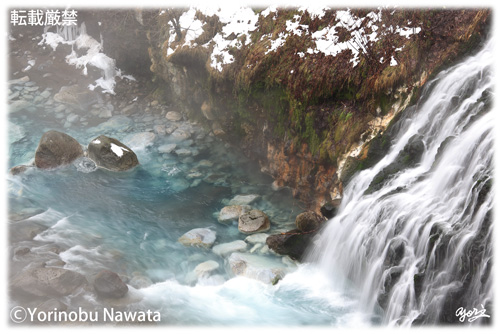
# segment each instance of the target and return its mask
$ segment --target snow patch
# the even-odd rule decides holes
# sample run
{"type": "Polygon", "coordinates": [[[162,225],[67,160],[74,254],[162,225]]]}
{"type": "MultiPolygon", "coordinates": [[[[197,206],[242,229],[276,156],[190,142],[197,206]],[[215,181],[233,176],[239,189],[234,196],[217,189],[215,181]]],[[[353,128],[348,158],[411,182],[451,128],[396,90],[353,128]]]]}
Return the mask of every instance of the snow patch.
{"type": "Polygon", "coordinates": [[[111,149],[118,157],[122,157],[124,152],[125,151],[129,151],[129,150],[123,147],[117,145],[113,143],[111,143],[111,149]]]}

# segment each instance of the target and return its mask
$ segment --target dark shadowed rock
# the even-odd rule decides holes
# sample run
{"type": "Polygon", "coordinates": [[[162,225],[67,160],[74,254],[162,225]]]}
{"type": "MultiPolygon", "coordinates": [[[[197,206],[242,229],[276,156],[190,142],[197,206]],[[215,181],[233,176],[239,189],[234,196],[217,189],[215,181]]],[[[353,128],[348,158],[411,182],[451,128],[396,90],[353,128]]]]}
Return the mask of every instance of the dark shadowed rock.
{"type": "Polygon", "coordinates": [[[312,234],[302,234],[300,230],[296,229],[287,232],[285,232],[289,234],[277,234],[269,236],[266,240],[268,247],[277,253],[283,255],[287,255],[294,259],[301,260],[312,238],[312,234]]]}
{"type": "Polygon", "coordinates": [[[302,232],[309,232],[314,231],[320,228],[321,224],[325,221],[323,217],[314,212],[310,211],[309,211],[299,214],[296,218],[295,223],[297,227],[298,230],[302,232]]]}
{"type": "Polygon", "coordinates": [[[94,280],[94,288],[97,294],[102,297],[111,298],[120,298],[126,295],[128,291],[128,287],[121,279],[117,274],[111,271],[107,270],[103,270],[97,274],[94,280]]]}
{"type": "Polygon", "coordinates": [[[81,145],[72,137],[59,131],[51,130],[43,134],[35,154],[35,163],[36,167],[44,169],[50,169],[71,163],[72,162],[79,157],[83,156],[83,151],[81,145]]]}
{"type": "Polygon", "coordinates": [[[323,205],[320,209],[321,214],[326,218],[329,219],[333,218],[336,215],[341,202],[341,199],[335,199],[333,200],[328,202],[323,205]]]}
{"type": "Polygon", "coordinates": [[[105,168],[114,171],[124,171],[132,168],[139,164],[136,154],[128,147],[116,139],[101,135],[100,136],[91,141],[88,146],[88,157],[94,161],[99,167],[105,168]]]}
{"type": "Polygon", "coordinates": [[[270,226],[270,221],[267,215],[263,212],[255,209],[243,214],[239,217],[238,228],[240,232],[247,234],[255,233],[269,230],[270,226]]]}
{"type": "Polygon", "coordinates": [[[51,296],[53,297],[70,295],[72,293],[78,288],[87,283],[87,282],[84,276],[76,272],[60,268],[50,268],[41,268],[29,269],[22,272],[15,277],[11,286],[14,293],[20,293],[26,295],[41,297],[51,296]]]}

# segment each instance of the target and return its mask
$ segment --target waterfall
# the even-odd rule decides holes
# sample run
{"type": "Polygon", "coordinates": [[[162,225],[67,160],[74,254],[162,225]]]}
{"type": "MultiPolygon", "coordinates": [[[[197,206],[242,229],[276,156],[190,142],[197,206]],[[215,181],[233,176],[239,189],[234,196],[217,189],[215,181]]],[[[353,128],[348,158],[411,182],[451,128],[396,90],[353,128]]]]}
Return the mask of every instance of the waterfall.
{"type": "Polygon", "coordinates": [[[490,110],[493,85],[493,44],[490,40],[480,52],[443,72],[427,84],[417,105],[405,110],[402,118],[395,124],[391,147],[386,156],[373,167],[357,173],[345,188],[343,202],[336,217],[330,220],[316,240],[308,255],[309,259],[337,280],[339,285],[355,285],[361,293],[362,305],[370,311],[380,311],[384,324],[402,326],[458,322],[456,311],[460,306],[468,310],[485,308],[487,314],[491,314],[492,294],[492,216],[494,191],[492,187],[494,144],[494,115],[490,110]],[[396,168],[402,161],[407,163],[404,168],[396,168]]]}

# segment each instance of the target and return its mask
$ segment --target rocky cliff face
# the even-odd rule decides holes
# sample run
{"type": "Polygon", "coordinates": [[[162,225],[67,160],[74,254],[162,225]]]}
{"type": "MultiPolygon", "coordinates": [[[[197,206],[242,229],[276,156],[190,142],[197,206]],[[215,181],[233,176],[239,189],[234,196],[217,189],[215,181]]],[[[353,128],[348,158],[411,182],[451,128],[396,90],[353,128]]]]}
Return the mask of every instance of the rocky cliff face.
{"type": "Polygon", "coordinates": [[[373,164],[388,140],[383,135],[391,120],[415,100],[424,84],[439,70],[467,54],[484,39],[492,12],[486,9],[473,10],[363,9],[358,10],[328,9],[313,10],[309,8],[256,10],[248,8],[232,12],[192,8],[135,12],[136,19],[149,42],[148,52],[155,83],[154,98],[175,105],[190,117],[205,124],[217,135],[223,137],[250,156],[258,160],[263,170],[275,178],[274,187],[290,187],[295,195],[317,210],[325,203],[341,196],[343,186],[354,173],[373,164]],[[376,148],[369,149],[372,142],[376,148]]]}

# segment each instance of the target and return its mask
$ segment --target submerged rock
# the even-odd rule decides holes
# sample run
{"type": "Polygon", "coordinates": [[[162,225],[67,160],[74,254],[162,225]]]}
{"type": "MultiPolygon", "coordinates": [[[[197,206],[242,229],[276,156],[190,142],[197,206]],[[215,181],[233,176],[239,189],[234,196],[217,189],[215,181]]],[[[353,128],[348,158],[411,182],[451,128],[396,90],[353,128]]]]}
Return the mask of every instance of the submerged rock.
{"type": "Polygon", "coordinates": [[[51,130],[43,134],[35,154],[35,164],[38,168],[45,169],[50,169],[59,167],[70,163],[84,154],[81,145],[72,137],[59,131],[51,130]]]}
{"type": "Polygon", "coordinates": [[[246,250],[247,244],[242,240],[235,240],[235,241],[227,243],[220,244],[213,247],[212,251],[217,255],[224,257],[232,253],[240,251],[246,250]]]}
{"type": "Polygon", "coordinates": [[[218,217],[218,221],[221,223],[226,223],[226,224],[230,223],[234,221],[238,221],[239,217],[243,214],[246,213],[251,210],[251,207],[246,205],[232,205],[222,208],[221,210],[218,217]]]}
{"type": "Polygon", "coordinates": [[[215,261],[211,260],[201,263],[194,268],[194,272],[197,277],[205,277],[209,275],[210,273],[219,268],[219,264],[215,261]]]}
{"type": "Polygon", "coordinates": [[[102,297],[109,298],[120,298],[125,296],[128,291],[128,287],[121,279],[117,274],[111,271],[107,270],[102,270],[95,277],[93,286],[97,294],[102,297]]]}
{"type": "Polygon", "coordinates": [[[238,228],[240,232],[247,234],[255,233],[270,230],[270,221],[267,215],[263,212],[255,209],[243,214],[239,217],[238,228]]]}
{"type": "Polygon", "coordinates": [[[88,157],[91,159],[100,167],[114,171],[124,171],[132,168],[139,164],[136,154],[128,147],[116,139],[101,135],[90,142],[88,146],[88,157]]]}
{"type": "Polygon", "coordinates": [[[141,150],[153,145],[154,142],[156,138],[155,134],[151,132],[139,132],[141,133],[137,133],[126,136],[123,141],[129,147],[134,150],[141,150]]]}
{"type": "Polygon", "coordinates": [[[210,248],[216,240],[216,233],[208,228],[197,228],[189,231],[180,237],[178,241],[185,246],[193,246],[206,248],[210,248]]]}
{"type": "Polygon", "coordinates": [[[68,295],[72,293],[78,288],[87,283],[87,282],[84,276],[76,272],[65,269],[49,267],[47,268],[36,268],[23,271],[14,278],[11,287],[14,291],[32,296],[43,297],[52,296],[52,297],[68,295]]]}
{"type": "Polygon", "coordinates": [[[239,253],[233,253],[227,260],[230,269],[234,275],[255,279],[268,284],[273,284],[283,277],[286,273],[288,271],[286,266],[281,262],[275,259],[267,257],[249,254],[239,253]]]}
{"type": "Polygon", "coordinates": [[[232,199],[229,201],[228,205],[249,205],[260,199],[260,195],[252,194],[248,194],[250,195],[237,195],[232,199]]]}
{"type": "Polygon", "coordinates": [[[301,231],[302,232],[310,232],[319,229],[323,222],[325,221],[323,217],[314,212],[310,211],[309,211],[299,214],[296,218],[295,223],[297,227],[297,229],[301,231]]]}

